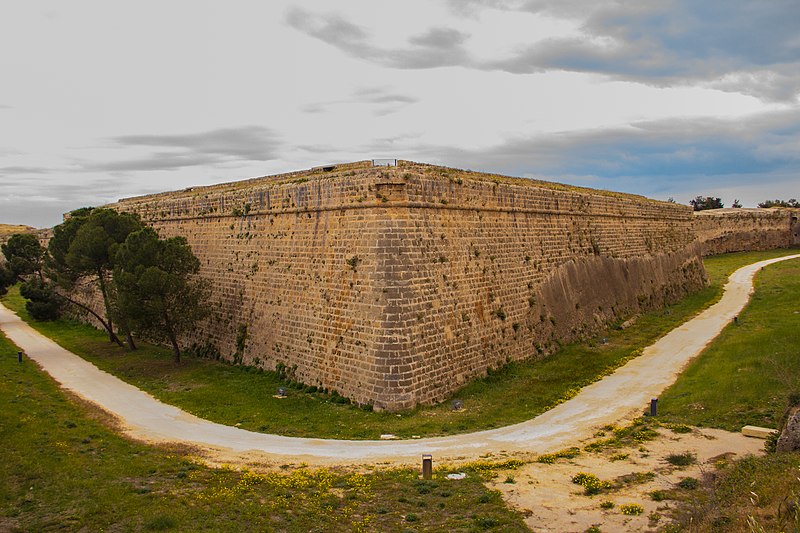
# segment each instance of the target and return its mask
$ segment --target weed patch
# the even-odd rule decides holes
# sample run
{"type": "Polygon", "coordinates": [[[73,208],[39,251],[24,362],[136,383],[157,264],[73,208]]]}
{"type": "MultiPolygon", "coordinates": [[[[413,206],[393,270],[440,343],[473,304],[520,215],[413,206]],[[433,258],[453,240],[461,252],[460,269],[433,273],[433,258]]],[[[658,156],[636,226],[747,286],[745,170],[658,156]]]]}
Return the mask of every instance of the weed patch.
{"type": "Polygon", "coordinates": [[[687,451],[683,453],[677,454],[670,454],[665,457],[666,462],[673,466],[680,467],[686,467],[696,463],[697,459],[695,454],[687,451]]]}
{"type": "Polygon", "coordinates": [[[0,530],[12,523],[12,530],[26,531],[73,530],[102,531],[402,531],[406,526],[402,516],[416,515],[414,527],[422,531],[446,531],[469,530],[475,527],[476,502],[484,493],[489,497],[480,507],[480,516],[492,521],[500,531],[527,532],[520,516],[506,508],[498,493],[488,492],[477,475],[448,485],[439,471],[431,482],[419,480],[417,469],[401,468],[365,474],[344,470],[283,468],[263,473],[227,468],[207,468],[186,455],[192,451],[177,447],[147,446],[119,436],[105,427],[106,415],[95,408],[61,392],[56,383],[31,362],[16,363],[16,347],[0,334],[0,404],[6,407],[0,410],[0,462],[4,469],[0,481],[0,530]],[[397,495],[407,495],[404,503],[397,500],[397,495]]]}
{"type": "Polygon", "coordinates": [[[549,454],[543,454],[538,456],[536,460],[539,463],[547,464],[551,464],[555,463],[559,459],[571,459],[577,457],[580,453],[580,449],[576,447],[572,447],[567,449],[562,450],[549,454]]]}

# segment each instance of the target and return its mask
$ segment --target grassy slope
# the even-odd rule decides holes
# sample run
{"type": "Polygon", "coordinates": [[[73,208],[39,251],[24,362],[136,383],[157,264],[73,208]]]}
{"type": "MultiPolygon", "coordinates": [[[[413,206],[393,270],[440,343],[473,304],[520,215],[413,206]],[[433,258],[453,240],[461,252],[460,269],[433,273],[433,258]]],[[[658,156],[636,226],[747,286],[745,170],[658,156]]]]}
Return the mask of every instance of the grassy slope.
{"type": "Polygon", "coordinates": [[[677,382],[661,396],[659,407],[663,418],[675,422],[739,431],[744,424],[777,427],[791,393],[800,393],[800,358],[797,351],[800,343],[800,259],[776,264],[766,268],[756,276],[756,291],[750,303],[740,315],[738,325],[732,324],[725,328],[719,337],[686,369],[677,382]]]}
{"type": "Polygon", "coordinates": [[[714,472],[706,482],[702,490],[693,491],[692,497],[676,509],[675,516],[682,527],[672,531],[713,532],[800,532],[800,453],[782,453],[760,457],[748,456],[714,472]]]}
{"type": "MultiPolygon", "coordinates": [[[[109,343],[102,333],[84,325],[64,320],[51,323],[31,322],[41,332],[100,367],[149,392],[160,399],[207,419],[252,430],[296,436],[313,436],[329,438],[375,438],[384,433],[393,433],[402,437],[449,434],[503,426],[531,418],[573,394],[578,387],[595,379],[694,314],[717,298],[724,278],[739,266],[761,259],[789,253],[785,251],[722,255],[706,261],[711,286],[670,308],[641,316],[633,327],[622,330],[612,329],[599,335],[608,339],[607,345],[595,342],[569,345],[544,360],[511,364],[483,379],[475,380],[453,396],[464,401],[466,411],[452,412],[450,402],[399,414],[367,412],[353,406],[339,404],[331,396],[289,389],[289,398],[281,400],[273,398],[277,387],[284,385],[275,374],[190,357],[180,366],[173,365],[167,350],[149,345],[135,353],[127,353],[109,343]]],[[[29,321],[18,292],[13,290],[1,301],[29,321]]]]}
{"type": "Polygon", "coordinates": [[[447,482],[442,470],[432,482],[420,482],[416,471],[406,469],[382,471],[366,474],[342,471],[298,469],[262,474],[209,468],[195,462],[180,448],[169,449],[134,443],[109,430],[97,410],[61,392],[55,383],[31,362],[16,362],[16,348],[0,333],[0,417],[0,462],[4,471],[0,477],[0,531],[87,530],[139,531],[146,530],[217,531],[253,531],[276,530],[303,531],[402,531],[411,526],[420,530],[479,530],[526,531],[520,517],[505,507],[498,492],[487,491],[481,482],[484,474],[473,469],[465,481],[447,482]]]}
{"type": "MultiPolygon", "coordinates": [[[[769,266],[756,276],[756,291],[751,302],[741,314],[738,325],[731,325],[688,367],[675,384],[660,397],[660,418],[668,422],[714,427],[737,431],[745,424],[777,427],[787,405],[789,395],[800,391],[800,259],[769,266]]],[[[800,531],[800,453],[789,453],[745,458],[714,474],[692,500],[680,507],[677,516],[684,527],[691,531],[800,531]]]]}

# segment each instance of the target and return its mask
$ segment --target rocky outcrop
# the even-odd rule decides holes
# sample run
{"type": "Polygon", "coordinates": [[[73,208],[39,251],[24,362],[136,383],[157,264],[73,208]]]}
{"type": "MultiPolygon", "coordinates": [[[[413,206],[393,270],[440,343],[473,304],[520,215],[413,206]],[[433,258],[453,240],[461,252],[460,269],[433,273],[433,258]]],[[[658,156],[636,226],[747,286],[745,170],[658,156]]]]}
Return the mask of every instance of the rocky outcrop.
{"type": "Polygon", "coordinates": [[[776,447],[776,451],[783,452],[800,452],[800,406],[795,406],[789,410],[786,422],[779,436],[776,447]]]}

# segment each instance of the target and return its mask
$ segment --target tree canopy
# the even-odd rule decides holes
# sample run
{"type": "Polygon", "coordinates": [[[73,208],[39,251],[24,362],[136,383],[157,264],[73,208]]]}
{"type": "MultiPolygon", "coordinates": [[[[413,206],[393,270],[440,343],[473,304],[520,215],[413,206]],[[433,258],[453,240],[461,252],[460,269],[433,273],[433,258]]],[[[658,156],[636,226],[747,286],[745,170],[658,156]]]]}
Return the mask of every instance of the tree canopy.
{"type": "Polygon", "coordinates": [[[123,314],[119,313],[114,304],[113,285],[110,278],[117,249],[130,233],[141,229],[142,225],[137,215],[101,208],[85,208],[72,212],[69,218],[54,229],[54,233],[48,247],[47,275],[59,287],[63,289],[59,294],[92,314],[103,325],[112,341],[122,345],[115,332],[114,325],[115,319],[123,326],[131,349],[135,347],[123,314]],[[75,285],[79,280],[89,280],[97,286],[103,299],[105,316],[101,316],[89,307],[63,294],[74,289],[75,285]]]}
{"type": "Polygon", "coordinates": [[[183,237],[160,239],[154,229],[143,226],[137,215],[100,208],[83,208],[74,212],[61,224],[56,226],[46,252],[33,235],[15,235],[1,248],[8,261],[0,266],[0,294],[18,280],[23,281],[19,292],[29,301],[25,304],[32,317],[43,320],[56,318],[63,303],[68,302],[91,314],[106,330],[111,340],[123,346],[116,333],[117,328],[126,335],[129,347],[135,349],[132,331],[155,340],[167,341],[172,347],[175,361],[180,362],[179,338],[208,312],[205,304],[210,293],[208,283],[195,275],[199,269],[199,262],[183,237]],[[88,303],[76,298],[75,290],[89,281],[103,298],[104,310],[98,312],[88,303]]]}
{"type": "Polygon", "coordinates": [[[45,250],[41,245],[36,235],[30,234],[13,234],[0,248],[7,261],[7,267],[16,280],[22,280],[24,276],[37,273],[41,279],[45,250]]]}
{"type": "Polygon", "coordinates": [[[6,264],[0,264],[0,296],[6,294],[8,287],[14,284],[15,278],[13,274],[6,264]]]}
{"type": "Polygon", "coordinates": [[[758,207],[763,208],[777,207],[781,207],[800,208],[800,202],[793,198],[787,201],[778,199],[772,200],[767,200],[758,204],[758,207]]]}
{"type": "Polygon", "coordinates": [[[175,237],[161,240],[152,228],[146,227],[138,231],[131,233],[116,252],[114,278],[118,291],[118,304],[123,314],[129,318],[131,325],[136,331],[157,340],[168,341],[172,347],[175,362],[180,362],[179,337],[194,326],[196,322],[207,315],[206,303],[210,292],[206,281],[194,276],[199,268],[199,262],[183,237],[175,237]]]}
{"type": "Polygon", "coordinates": [[[0,247],[6,259],[6,264],[0,268],[0,294],[5,294],[8,287],[17,282],[21,282],[20,293],[27,299],[26,308],[33,318],[40,320],[51,320],[58,317],[60,310],[60,304],[56,296],[45,281],[42,271],[45,253],[45,249],[39,242],[38,238],[32,234],[14,234],[0,247]]]}
{"type": "Polygon", "coordinates": [[[697,196],[689,202],[695,210],[693,211],[697,211],[723,208],[724,206],[720,198],[716,197],[706,196],[697,196]]]}

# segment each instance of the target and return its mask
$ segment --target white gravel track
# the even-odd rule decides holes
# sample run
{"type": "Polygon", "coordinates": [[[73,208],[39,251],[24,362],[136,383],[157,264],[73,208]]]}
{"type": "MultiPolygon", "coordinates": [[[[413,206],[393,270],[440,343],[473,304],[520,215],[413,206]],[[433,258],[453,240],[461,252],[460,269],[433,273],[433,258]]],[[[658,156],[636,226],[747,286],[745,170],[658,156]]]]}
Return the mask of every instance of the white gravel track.
{"type": "Polygon", "coordinates": [[[66,389],[95,404],[118,419],[126,434],[135,439],[156,443],[186,443],[221,462],[276,461],[290,460],[312,464],[367,464],[387,462],[418,462],[421,454],[432,453],[438,460],[474,458],[487,453],[544,453],[572,445],[592,436],[598,427],[631,419],[641,414],[651,399],[671,385],[688,362],[702,351],[747,304],[753,289],[753,277],[760,268],[779,261],[800,258],[799,254],[754,263],[741,268],[731,275],[720,301],[664,336],[613,374],[582,389],[578,395],[543,414],[527,421],[502,428],[452,436],[409,440],[369,441],[351,441],[288,437],[253,432],[204,420],[158,400],[62,348],[30,327],[0,304],[0,327],[10,339],[66,389]]]}

